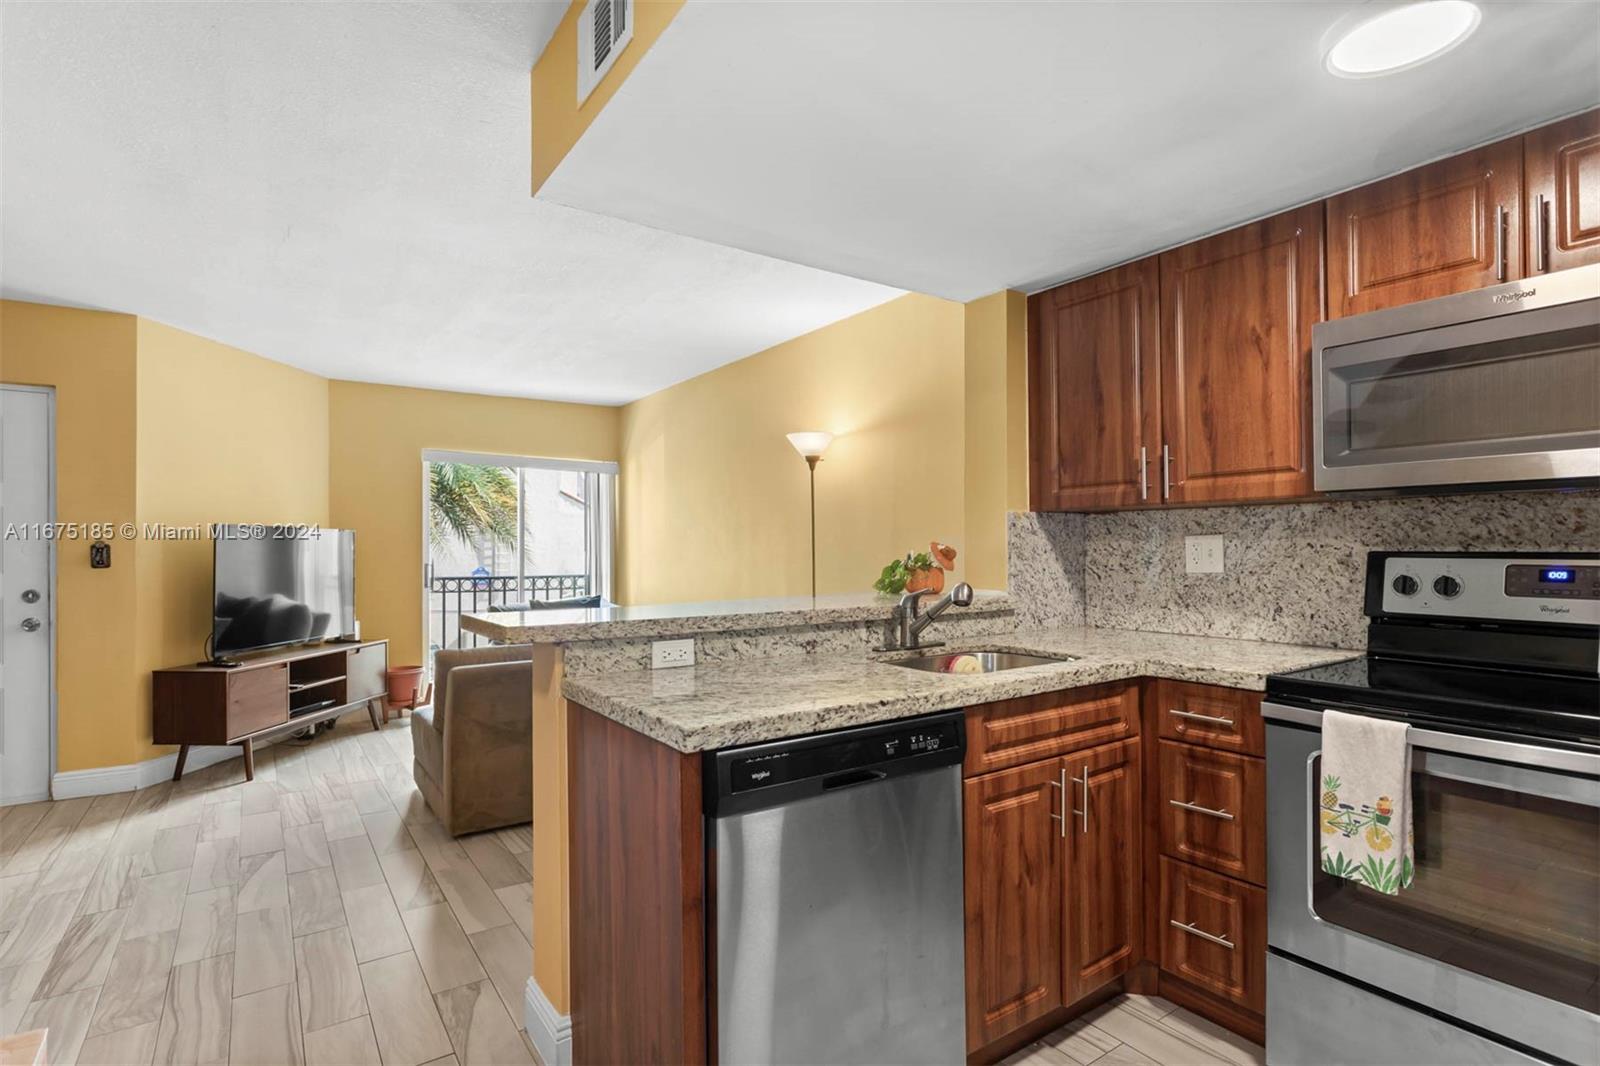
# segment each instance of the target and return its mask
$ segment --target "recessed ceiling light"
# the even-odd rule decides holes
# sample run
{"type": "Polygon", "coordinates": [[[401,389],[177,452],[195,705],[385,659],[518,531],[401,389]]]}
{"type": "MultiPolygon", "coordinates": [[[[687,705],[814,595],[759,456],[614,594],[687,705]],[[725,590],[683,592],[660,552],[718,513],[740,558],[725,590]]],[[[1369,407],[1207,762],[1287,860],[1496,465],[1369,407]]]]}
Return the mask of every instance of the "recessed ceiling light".
{"type": "Polygon", "coordinates": [[[1326,65],[1334,75],[1350,78],[1365,78],[1393,73],[1411,68],[1443,55],[1466,39],[1477,27],[1482,17],[1478,7],[1467,0],[1428,0],[1391,8],[1363,22],[1344,34],[1327,54],[1326,65]]]}

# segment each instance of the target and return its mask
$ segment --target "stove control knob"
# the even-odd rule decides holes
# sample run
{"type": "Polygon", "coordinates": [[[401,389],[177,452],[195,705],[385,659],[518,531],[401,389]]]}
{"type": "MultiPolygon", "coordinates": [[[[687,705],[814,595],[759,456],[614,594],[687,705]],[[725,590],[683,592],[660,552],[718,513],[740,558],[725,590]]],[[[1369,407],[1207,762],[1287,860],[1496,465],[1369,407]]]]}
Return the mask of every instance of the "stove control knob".
{"type": "Polygon", "coordinates": [[[1441,575],[1435,579],[1432,588],[1439,595],[1446,598],[1453,598],[1459,595],[1462,590],[1461,582],[1456,578],[1449,575],[1441,575]]]}
{"type": "Polygon", "coordinates": [[[1419,589],[1419,582],[1414,576],[1407,574],[1400,574],[1393,579],[1392,587],[1396,593],[1405,596],[1413,596],[1419,589]]]}

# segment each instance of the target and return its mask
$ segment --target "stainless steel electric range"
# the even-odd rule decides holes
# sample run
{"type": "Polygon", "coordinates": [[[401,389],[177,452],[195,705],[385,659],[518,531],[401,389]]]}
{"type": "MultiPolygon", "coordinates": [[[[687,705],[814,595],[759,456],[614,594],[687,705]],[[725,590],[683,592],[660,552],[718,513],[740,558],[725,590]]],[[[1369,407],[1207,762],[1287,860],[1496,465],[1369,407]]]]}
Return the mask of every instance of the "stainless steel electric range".
{"type": "Polygon", "coordinates": [[[1600,1062],[1600,554],[1370,554],[1367,567],[1368,654],[1361,659],[1268,678],[1266,700],[1269,876],[1267,1055],[1272,1064],[1600,1062]],[[1413,886],[1392,897],[1323,873],[1320,860],[1320,721],[1326,708],[1410,722],[1416,875],[1413,886]]]}

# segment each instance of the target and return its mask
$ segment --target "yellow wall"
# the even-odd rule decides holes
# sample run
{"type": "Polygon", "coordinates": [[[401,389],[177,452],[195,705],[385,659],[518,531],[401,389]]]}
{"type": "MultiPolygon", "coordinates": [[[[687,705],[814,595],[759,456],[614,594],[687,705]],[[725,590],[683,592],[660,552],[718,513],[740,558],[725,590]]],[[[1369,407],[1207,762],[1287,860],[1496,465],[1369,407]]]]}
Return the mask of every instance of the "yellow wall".
{"type": "MultiPolygon", "coordinates": [[[[63,523],[122,523],[136,520],[136,319],[132,316],[0,300],[0,381],[55,387],[57,521],[63,523]]],[[[56,679],[58,714],[58,768],[68,770],[123,764],[131,760],[150,724],[138,718],[140,679],[131,635],[135,630],[139,544],[116,537],[110,569],[90,570],[87,540],[62,540],[57,549],[56,679]]]]}
{"type": "Polygon", "coordinates": [[[577,22],[584,0],[573,0],[550,42],[532,70],[530,79],[532,131],[532,191],[537,192],[681,9],[685,0],[636,0],[634,36],[580,107],[577,100],[577,22]]]}
{"type": "Polygon", "coordinates": [[[1027,509],[1026,368],[1026,296],[1017,292],[1004,290],[966,305],[964,338],[965,356],[965,531],[969,559],[968,580],[980,588],[1003,588],[1007,586],[1006,511],[1027,509]]]}
{"type": "MultiPolygon", "coordinates": [[[[137,511],[141,529],[151,524],[178,527],[234,522],[329,524],[328,380],[146,319],[138,319],[137,511]]],[[[201,658],[204,642],[211,629],[212,545],[210,539],[165,540],[146,537],[139,547],[137,661],[140,673],[201,658]]],[[[143,749],[133,759],[146,759],[173,749],[150,745],[149,685],[142,685],[139,720],[143,749]]]]}
{"type": "Polygon", "coordinates": [[[637,401],[623,409],[618,598],[626,604],[808,594],[810,585],[807,467],[784,437],[789,430],[820,429],[838,434],[817,471],[818,592],[868,591],[884,562],[937,538],[963,549],[963,305],[932,297],[908,295],[637,401]]]}
{"type": "Polygon", "coordinates": [[[617,460],[619,410],[614,408],[333,381],[329,387],[330,524],[356,530],[357,606],[364,636],[389,638],[391,666],[422,662],[422,589],[423,571],[422,452],[432,449],[553,458],[617,460]]]}

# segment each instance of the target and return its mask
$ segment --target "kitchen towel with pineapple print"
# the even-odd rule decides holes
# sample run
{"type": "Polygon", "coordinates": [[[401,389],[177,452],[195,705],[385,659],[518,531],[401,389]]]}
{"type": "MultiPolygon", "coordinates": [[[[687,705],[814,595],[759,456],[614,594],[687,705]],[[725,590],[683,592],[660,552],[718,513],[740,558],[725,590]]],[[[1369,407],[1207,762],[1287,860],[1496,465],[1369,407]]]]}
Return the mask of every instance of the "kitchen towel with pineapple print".
{"type": "Polygon", "coordinates": [[[1322,869],[1330,875],[1342,877],[1389,895],[1411,885],[1414,873],[1410,784],[1411,774],[1409,725],[1397,722],[1327,710],[1323,713],[1320,804],[1320,850],[1322,869]]]}

